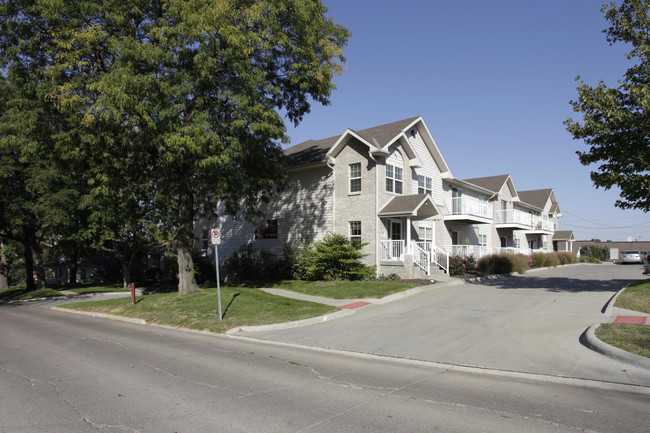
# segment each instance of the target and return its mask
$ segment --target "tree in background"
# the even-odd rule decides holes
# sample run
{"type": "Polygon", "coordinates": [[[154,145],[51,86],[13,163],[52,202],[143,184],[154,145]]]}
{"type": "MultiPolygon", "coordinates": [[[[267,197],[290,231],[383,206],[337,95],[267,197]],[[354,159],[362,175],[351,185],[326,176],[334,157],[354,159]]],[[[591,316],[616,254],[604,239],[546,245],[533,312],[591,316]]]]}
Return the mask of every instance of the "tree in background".
{"type": "Polygon", "coordinates": [[[193,277],[194,219],[201,214],[215,214],[218,204],[223,215],[256,216],[259,203],[266,201],[287,183],[281,144],[288,142],[283,116],[296,124],[309,112],[312,100],[326,105],[334,87],[333,76],[343,71],[342,50],[349,35],[347,30],[325,17],[326,9],[319,0],[191,0],[102,2],[91,0],[71,2],[37,0],[0,3],[0,58],[11,83],[17,71],[34,84],[35,102],[54,108],[65,117],[51,121],[37,140],[24,133],[22,137],[42,149],[56,149],[56,161],[79,168],[85,160],[90,169],[79,173],[88,187],[79,200],[91,209],[89,221],[100,239],[127,238],[144,225],[153,226],[174,244],[178,258],[179,293],[184,294],[199,289],[193,277]],[[138,208],[133,221],[123,221],[127,209],[138,208]]]}
{"type": "Polygon", "coordinates": [[[599,164],[598,168],[590,173],[594,186],[609,189],[615,185],[621,190],[621,198],[616,201],[616,207],[640,209],[646,212],[650,210],[650,40],[649,0],[623,0],[621,4],[607,3],[602,10],[606,18],[612,25],[604,31],[610,45],[619,42],[630,44],[631,49],[627,54],[628,59],[637,63],[625,73],[616,88],[607,87],[602,81],[595,87],[588,86],[578,77],[578,100],[571,102],[574,111],[582,113],[583,121],[566,120],[565,125],[574,138],[583,140],[590,147],[587,152],[578,152],[580,162],[584,165],[599,164]]]}
{"type": "Polygon", "coordinates": [[[252,216],[257,214],[258,205],[284,186],[286,179],[281,144],[287,141],[282,113],[296,125],[310,109],[311,99],[327,105],[333,86],[333,75],[342,71],[342,50],[349,32],[325,17],[326,9],[319,1],[291,0],[247,1],[240,0],[130,1],[98,4],[92,1],[80,1],[65,5],[58,2],[44,2],[42,15],[62,26],[55,31],[58,43],[51,74],[59,86],[53,94],[59,107],[67,113],[80,113],[79,124],[104,136],[96,143],[87,143],[89,149],[108,154],[107,162],[98,166],[97,185],[110,185],[110,167],[122,160],[111,158],[122,145],[126,151],[124,161],[127,166],[138,161],[136,155],[146,155],[142,180],[127,177],[127,181],[148,185],[160,224],[170,235],[178,256],[179,293],[184,294],[198,289],[193,274],[194,221],[197,215],[214,213],[220,202],[223,214],[252,216]]]}

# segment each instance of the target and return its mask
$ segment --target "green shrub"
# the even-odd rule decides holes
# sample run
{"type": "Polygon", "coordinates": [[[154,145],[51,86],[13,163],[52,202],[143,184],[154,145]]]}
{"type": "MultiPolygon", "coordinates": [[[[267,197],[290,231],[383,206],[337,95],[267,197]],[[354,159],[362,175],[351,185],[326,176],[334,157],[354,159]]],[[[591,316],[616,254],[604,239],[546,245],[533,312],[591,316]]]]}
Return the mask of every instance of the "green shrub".
{"type": "Polygon", "coordinates": [[[585,261],[597,263],[604,261],[608,261],[610,256],[610,251],[608,246],[601,247],[593,245],[589,245],[581,247],[580,251],[581,261],[585,261]]]}
{"type": "Polygon", "coordinates": [[[465,274],[465,272],[472,271],[476,270],[476,261],[474,257],[470,256],[453,255],[449,257],[449,274],[452,276],[461,276],[465,274]]]}
{"type": "Polygon", "coordinates": [[[192,253],[192,257],[194,264],[194,275],[195,279],[198,284],[202,284],[208,282],[216,283],[216,270],[213,263],[206,256],[201,256],[199,252],[195,249],[192,253]]]}
{"type": "Polygon", "coordinates": [[[305,247],[301,252],[298,261],[298,269],[297,276],[301,279],[310,281],[323,280],[329,281],[336,280],[360,280],[374,278],[374,268],[364,265],[361,260],[365,256],[361,250],[365,244],[352,241],[345,236],[337,234],[329,234],[321,241],[317,242],[311,247],[305,247]]]}
{"type": "Polygon", "coordinates": [[[293,251],[285,251],[282,257],[275,256],[262,250],[253,248],[249,243],[241,247],[225,260],[221,268],[222,276],[229,282],[234,282],[276,280],[290,278],[293,267],[293,251]]]}

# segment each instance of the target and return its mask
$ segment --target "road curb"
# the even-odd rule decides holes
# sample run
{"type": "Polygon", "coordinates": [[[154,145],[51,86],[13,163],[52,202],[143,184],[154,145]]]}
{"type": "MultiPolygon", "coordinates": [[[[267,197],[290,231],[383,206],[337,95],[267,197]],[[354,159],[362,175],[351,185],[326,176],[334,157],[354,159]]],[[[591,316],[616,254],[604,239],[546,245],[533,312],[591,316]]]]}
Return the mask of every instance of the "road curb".
{"type": "Polygon", "coordinates": [[[137,324],[141,324],[145,325],[148,323],[143,319],[139,319],[103,313],[78,310],[56,307],[51,307],[50,310],[62,312],[75,314],[85,316],[107,319],[116,321],[120,321],[137,324]]]}
{"type": "Polygon", "coordinates": [[[650,370],[650,359],[642,356],[631,353],[608,344],[596,337],[595,331],[603,322],[597,322],[587,329],[580,338],[581,343],[587,347],[603,355],[621,362],[637,367],[650,370]]]}
{"type": "MultiPolygon", "coordinates": [[[[604,342],[597,337],[595,333],[596,329],[602,324],[608,321],[601,321],[595,323],[586,330],[580,337],[580,342],[587,347],[603,355],[625,363],[634,366],[650,370],[650,358],[634,354],[621,349],[604,342]]],[[[610,320],[617,297],[628,287],[624,287],[615,294],[607,303],[604,308],[604,315],[610,320]]]]}
{"type": "Polygon", "coordinates": [[[355,310],[341,310],[330,314],[312,318],[289,322],[275,324],[252,326],[238,326],[225,332],[228,335],[235,335],[241,332],[256,332],[282,330],[323,323],[341,318],[355,313],[355,310]]]}

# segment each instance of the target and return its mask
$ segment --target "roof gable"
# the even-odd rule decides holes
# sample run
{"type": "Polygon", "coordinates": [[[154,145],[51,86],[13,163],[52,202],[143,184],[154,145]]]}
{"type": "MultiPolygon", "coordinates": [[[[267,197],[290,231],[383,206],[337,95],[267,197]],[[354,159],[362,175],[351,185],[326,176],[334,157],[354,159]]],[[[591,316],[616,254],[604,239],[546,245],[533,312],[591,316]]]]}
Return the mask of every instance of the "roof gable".
{"type": "Polygon", "coordinates": [[[503,175],[466,179],[464,181],[471,184],[475,185],[493,192],[493,193],[498,194],[503,188],[505,186],[509,189],[510,193],[513,198],[517,198],[518,194],[511,177],[508,173],[503,175]]]}
{"type": "Polygon", "coordinates": [[[320,140],[309,140],[285,149],[285,153],[289,158],[289,166],[294,167],[314,164],[333,163],[340,152],[352,140],[357,140],[367,146],[370,158],[388,155],[390,146],[397,142],[401,145],[409,159],[409,166],[414,168],[422,165],[408,138],[408,133],[413,130],[417,130],[421,135],[424,142],[439,168],[441,173],[451,176],[449,168],[432,137],[421,116],[418,116],[361,130],[347,129],[342,135],[320,140]]]}

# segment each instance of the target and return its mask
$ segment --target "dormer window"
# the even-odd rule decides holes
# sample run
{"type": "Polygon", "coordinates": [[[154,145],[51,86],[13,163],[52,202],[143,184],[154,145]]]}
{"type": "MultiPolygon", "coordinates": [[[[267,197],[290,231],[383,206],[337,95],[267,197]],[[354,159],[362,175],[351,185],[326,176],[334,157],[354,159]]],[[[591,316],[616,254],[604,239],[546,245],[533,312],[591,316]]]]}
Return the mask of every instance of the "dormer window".
{"type": "Polygon", "coordinates": [[[386,191],[398,194],[403,194],[403,168],[399,167],[390,164],[386,164],[386,191]]]}

